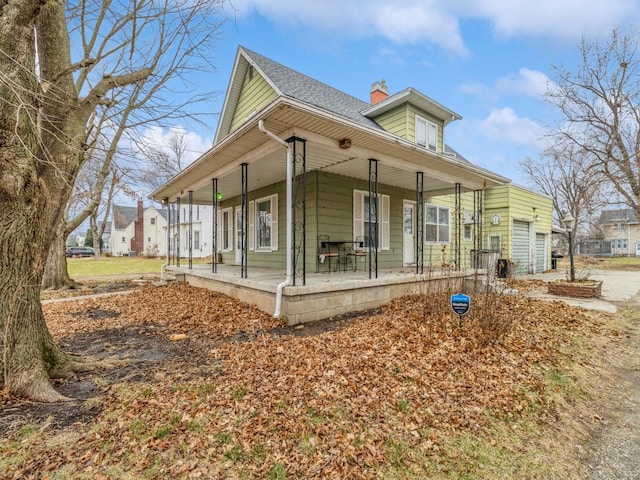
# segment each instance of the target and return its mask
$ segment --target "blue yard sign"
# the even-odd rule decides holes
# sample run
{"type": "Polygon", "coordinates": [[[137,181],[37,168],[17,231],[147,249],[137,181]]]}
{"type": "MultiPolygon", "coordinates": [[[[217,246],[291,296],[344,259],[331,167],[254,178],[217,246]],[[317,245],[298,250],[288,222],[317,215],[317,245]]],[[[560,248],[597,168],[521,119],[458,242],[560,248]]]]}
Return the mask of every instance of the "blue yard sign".
{"type": "Polygon", "coordinates": [[[470,306],[470,296],[460,293],[451,296],[451,307],[454,313],[459,316],[459,322],[461,326],[462,320],[462,316],[468,313],[470,306]]]}

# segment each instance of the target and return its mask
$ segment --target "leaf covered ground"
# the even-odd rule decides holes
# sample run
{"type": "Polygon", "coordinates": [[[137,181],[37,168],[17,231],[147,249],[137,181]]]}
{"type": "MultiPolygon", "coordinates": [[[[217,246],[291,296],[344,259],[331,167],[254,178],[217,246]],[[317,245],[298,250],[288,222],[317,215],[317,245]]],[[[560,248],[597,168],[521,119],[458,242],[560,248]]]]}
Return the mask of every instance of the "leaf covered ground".
{"type": "MultiPolygon", "coordinates": [[[[477,300],[477,307],[461,323],[450,311],[446,294],[402,297],[374,312],[297,327],[287,327],[259,310],[220,294],[182,284],[159,287],[146,286],[129,294],[48,304],[43,307],[51,333],[67,351],[120,361],[114,368],[60,381],[57,389],[81,400],[53,406],[32,405],[13,399],[2,399],[4,438],[0,438],[0,457],[9,458],[0,471],[6,478],[318,478],[496,478],[490,458],[528,457],[517,445],[496,437],[496,425],[552,424],[557,416],[550,373],[560,370],[571,344],[604,328],[581,310],[556,302],[542,302],[522,296],[492,296],[477,300]],[[465,440],[471,445],[451,447],[465,440]],[[476,458],[457,459],[465,453],[476,458]]],[[[530,458],[523,472],[512,472],[514,478],[532,478],[544,462],[530,458]]]]}

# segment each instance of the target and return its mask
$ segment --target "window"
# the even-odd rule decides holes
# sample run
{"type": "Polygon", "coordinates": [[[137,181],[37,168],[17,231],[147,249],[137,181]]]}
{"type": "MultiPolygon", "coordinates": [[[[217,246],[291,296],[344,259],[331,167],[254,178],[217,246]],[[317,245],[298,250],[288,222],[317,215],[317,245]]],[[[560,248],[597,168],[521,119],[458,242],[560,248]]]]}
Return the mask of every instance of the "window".
{"type": "Polygon", "coordinates": [[[616,240],[612,240],[612,248],[620,250],[622,249],[625,250],[628,248],[627,241],[627,239],[618,239],[616,240]]]}
{"type": "Polygon", "coordinates": [[[122,236],[124,237],[121,237],[121,242],[124,243],[126,242],[126,237],[122,236]]]}
{"type": "Polygon", "coordinates": [[[151,225],[155,225],[155,219],[156,221],[155,217],[151,217],[150,219],[150,223],[151,225]]]}
{"type": "Polygon", "coordinates": [[[464,228],[463,237],[465,241],[471,241],[473,240],[473,236],[472,227],[471,225],[464,225],[464,228]]]}
{"type": "Polygon", "coordinates": [[[221,239],[221,251],[228,251],[232,250],[232,235],[233,231],[232,216],[232,208],[226,208],[222,210],[221,229],[222,238],[221,239]]]}
{"type": "Polygon", "coordinates": [[[415,127],[415,136],[417,144],[425,147],[436,152],[437,148],[438,128],[436,124],[432,123],[421,117],[416,116],[415,127]]]}
{"type": "Polygon", "coordinates": [[[249,202],[249,235],[250,242],[249,249],[259,251],[276,251],[278,248],[278,197],[276,193],[274,195],[249,202]]]}
{"type": "Polygon", "coordinates": [[[200,232],[198,231],[194,231],[193,234],[193,249],[196,250],[201,250],[200,243],[200,232]]]}
{"type": "Polygon", "coordinates": [[[500,252],[501,250],[501,235],[497,234],[493,234],[488,236],[488,246],[490,251],[493,252],[500,252]]]}
{"type": "Polygon", "coordinates": [[[425,207],[425,243],[449,243],[450,225],[449,217],[450,215],[450,209],[447,207],[443,207],[427,204],[425,207]]]}
{"type": "Polygon", "coordinates": [[[373,244],[370,238],[370,228],[373,235],[377,240],[378,250],[389,250],[390,246],[389,221],[390,213],[390,197],[379,193],[377,202],[370,202],[369,192],[354,190],[353,211],[353,230],[354,240],[361,236],[365,238],[365,247],[373,244]],[[377,213],[377,218],[378,224],[375,223],[377,213]]]}

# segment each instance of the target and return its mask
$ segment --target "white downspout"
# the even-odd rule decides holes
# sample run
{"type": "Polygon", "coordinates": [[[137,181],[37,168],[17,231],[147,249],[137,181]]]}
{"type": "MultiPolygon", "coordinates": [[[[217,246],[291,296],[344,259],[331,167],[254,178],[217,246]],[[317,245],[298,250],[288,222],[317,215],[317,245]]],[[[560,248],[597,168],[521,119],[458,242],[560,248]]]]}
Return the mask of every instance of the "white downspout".
{"type": "Polygon", "coordinates": [[[293,268],[291,255],[293,238],[292,237],[292,192],[293,188],[292,175],[292,150],[289,144],[272,132],[266,129],[264,125],[264,122],[261,118],[258,123],[258,127],[260,131],[266,134],[279,143],[284,146],[287,151],[286,162],[287,162],[286,169],[286,276],[284,281],[278,284],[277,289],[275,311],[273,316],[280,319],[281,313],[282,293],[285,286],[291,285],[293,268]]]}

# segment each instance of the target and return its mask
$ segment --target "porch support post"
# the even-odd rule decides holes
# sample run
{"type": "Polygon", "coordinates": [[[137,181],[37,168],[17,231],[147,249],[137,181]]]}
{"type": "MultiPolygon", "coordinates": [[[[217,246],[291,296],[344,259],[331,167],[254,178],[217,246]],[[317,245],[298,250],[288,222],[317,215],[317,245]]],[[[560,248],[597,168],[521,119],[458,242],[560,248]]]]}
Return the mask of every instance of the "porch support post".
{"type": "Polygon", "coordinates": [[[378,258],[379,236],[379,228],[378,213],[379,209],[378,194],[378,160],[371,158],[369,160],[369,205],[368,212],[369,216],[368,231],[369,244],[368,255],[369,279],[375,274],[375,278],[378,278],[378,258]]]}
{"type": "Polygon", "coordinates": [[[454,259],[456,266],[456,270],[460,270],[461,266],[461,221],[462,217],[461,200],[461,184],[456,182],[455,187],[455,219],[454,217],[455,225],[454,230],[455,234],[454,243],[454,259]]]}
{"type": "Polygon", "coordinates": [[[164,198],[162,203],[164,208],[167,208],[167,228],[166,243],[166,247],[165,264],[170,266],[170,233],[171,219],[170,204],[168,198],[164,198]]]}
{"type": "Polygon", "coordinates": [[[291,164],[290,180],[291,190],[291,205],[290,203],[291,224],[287,226],[291,231],[291,244],[287,243],[287,255],[290,255],[292,281],[292,285],[296,286],[296,280],[299,275],[302,279],[302,285],[306,285],[306,140],[293,136],[286,140],[288,145],[287,152],[291,152],[291,158],[286,161],[291,164]],[[301,144],[300,148],[297,144],[301,144]]]}
{"type": "Polygon", "coordinates": [[[242,182],[241,189],[241,215],[243,225],[241,239],[241,278],[247,278],[247,269],[248,225],[248,163],[241,163],[241,170],[242,175],[241,182],[242,182]]]}
{"type": "Polygon", "coordinates": [[[481,268],[481,253],[483,245],[483,232],[482,228],[483,222],[483,190],[475,190],[474,193],[474,234],[474,240],[475,258],[472,258],[472,267],[475,269],[481,268]]]}
{"type": "Polygon", "coordinates": [[[180,222],[180,218],[181,200],[179,196],[176,201],[177,212],[176,217],[177,222],[176,241],[175,243],[176,247],[176,266],[180,268],[180,237],[181,233],[180,222]]]}
{"type": "Polygon", "coordinates": [[[212,240],[211,238],[212,246],[212,273],[217,273],[217,224],[218,196],[218,179],[213,177],[212,182],[212,240]]]}
{"type": "Polygon", "coordinates": [[[424,172],[416,172],[416,238],[416,273],[424,274],[424,257],[423,255],[424,243],[424,172]]]}
{"type": "Polygon", "coordinates": [[[193,243],[192,244],[193,229],[192,218],[193,196],[193,191],[188,191],[189,205],[188,228],[188,265],[189,269],[192,269],[193,259],[192,247],[193,243]]]}

